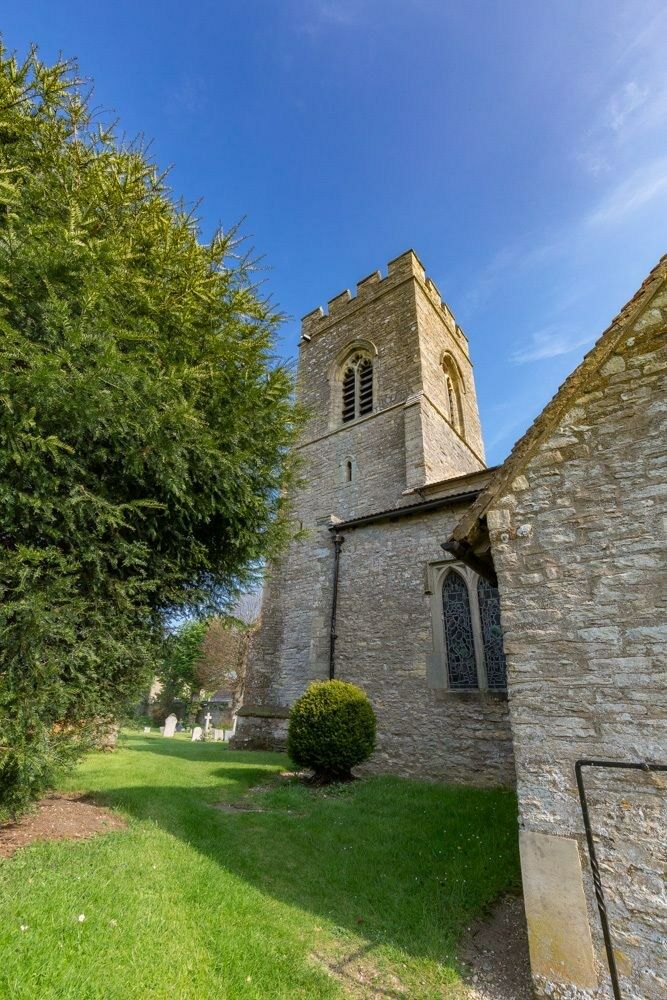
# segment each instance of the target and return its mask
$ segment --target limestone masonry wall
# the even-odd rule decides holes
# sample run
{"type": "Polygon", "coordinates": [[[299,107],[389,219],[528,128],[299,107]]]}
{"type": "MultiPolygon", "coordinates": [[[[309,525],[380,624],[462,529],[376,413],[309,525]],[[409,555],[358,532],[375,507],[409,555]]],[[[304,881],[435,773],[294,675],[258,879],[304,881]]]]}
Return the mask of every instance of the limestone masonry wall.
{"type": "MultiPolygon", "coordinates": [[[[241,747],[284,744],[286,711],[311,680],[328,677],[333,573],[332,524],[412,504],[420,497],[406,492],[442,478],[455,478],[484,468],[474,384],[466,339],[415,254],[410,251],[389,264],[386,278],[375,272],[358,284],[355,298],[344,292],[330,301],[327,316],[319,309],[304,318],[297,384],[298,400],[310,413],[299,448],[302,461],[301,484],[290,497],[300,534],[280,561],[269,568],[260,628],[250,653],[244,703],[235,741],[241,747]],[[347,356],[357,348],[366,352],[374,363],[374,405],[372,413],[342,424],[341,375],[347,356]],[[445,355],[456,359],[465,425],[459,434],[447,419],[445,377],[441,361],[445,355]]],[[[338,615],[337,676],[353,679],[369,692],[379,716],[379,739],[373,769],[487,784],[511,784],[513,771],[506,702],[493,696],[449,694],[429,687],[426,664],[433,648],[429,597],[425,594],[427,561],[444,558],[440,545],[464,508],[459,507],[347,532],[341,558],[338,615]]]]}
{"type": "Polygon", "coordinates": [[[361,685],[369,694],[378,718],[378,744],[368,769],[470,784],[514,785],[514,768],[507,705],[504,696],[476,691],[458,692],[431,688],[427,680],[428,661],[434,650],[426,565],[444,558],[439,543],[447,537],[465,508],[460,506],[346,532],[340,562],[338,637],[336,648],[336,677],[361,685]]]}
{"type": "MultiPolygon", "coordinates": [[[[568,862],[559,862],[558,885],[550,885],[551,900],[564,906],[559,928],[544,921],[531,929],[531,951],[540,997],[611,998],[573,765],[578,758],[665,762],[667,756],[666,611],[665,539],[667,532],[665,392],[667,293],[664,289],[637,320],[555,429],[540,445],[504,497],[497,498],[487,518],[499,580],[520,809],[526,899],[537,885],[544,901],[550,864],[571,838],[578,846],[568,862]],[[584,933],[568,939],[582,882],[581,865],[593,954],[584,933]]],[[[626,1000],[659,1000],[667,996],[667,898],[664,879],[667,856],[666,774],[587,770],[586,775],[592,823],[600,858],[611,931],[626,1000]]]]}

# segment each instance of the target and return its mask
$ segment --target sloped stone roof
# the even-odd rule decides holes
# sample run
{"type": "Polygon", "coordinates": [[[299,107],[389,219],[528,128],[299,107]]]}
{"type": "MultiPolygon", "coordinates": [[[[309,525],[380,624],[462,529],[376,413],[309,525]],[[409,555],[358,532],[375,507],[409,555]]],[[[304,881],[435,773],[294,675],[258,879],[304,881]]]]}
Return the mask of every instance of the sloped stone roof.
{"type": "Polygon", "coordinates": [[[660,260],[647,277],[634,296],[626,303],[576,369],[571,373],[523,436],[516,443],[504,463],[500,465],[489,483],[463,517],[452,534],[450,541],[459,542],[470,540],[480,519],[484,516],[494,500],[507,492],[511,483],[523,470],[543,439],[557,427],[564,414],[573,406],[577,398],[584,392],[592,377],[616,350],[627,331],[667,281],[667,253],[660,260]]]}

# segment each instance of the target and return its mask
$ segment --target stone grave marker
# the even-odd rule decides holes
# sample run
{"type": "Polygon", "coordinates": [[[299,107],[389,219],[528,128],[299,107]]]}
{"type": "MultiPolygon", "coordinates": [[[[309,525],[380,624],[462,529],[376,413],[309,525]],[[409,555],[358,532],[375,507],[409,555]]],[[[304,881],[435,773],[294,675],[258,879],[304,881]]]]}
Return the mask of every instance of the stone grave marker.
{"type": "Polygon", "coordinates": [[[173,737],[175,732],[177,721],[178,721],[176,715],[172,713],[166,718],[165,723],[163,735],[166,737],[173,737]]]}
{"type": "Polygon", "coordinates": [[[192,733],[191,741],[200,741],[202,738],[202,728],[199,726],[195,726],[192,733]]]}
{"type": "Polygon", "coordinates": [[[214,741],[224,741],[225,733],[224,729],[213,728],[214,741]]]}

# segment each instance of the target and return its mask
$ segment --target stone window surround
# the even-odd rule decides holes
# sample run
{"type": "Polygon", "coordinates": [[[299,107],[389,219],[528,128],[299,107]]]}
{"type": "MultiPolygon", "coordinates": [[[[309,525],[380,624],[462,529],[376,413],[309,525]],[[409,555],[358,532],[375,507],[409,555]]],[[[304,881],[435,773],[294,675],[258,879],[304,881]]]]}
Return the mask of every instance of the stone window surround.
{"type": "Polygon", "coordinates": [[[444,692],[449,696],[462,697],[489,696],[507,698],[506,689],[489,689],[486,672],[484,648],[477,586],[479,578],[478,574],[464,564],[452,558],[427,563],[426,570],[426,594],[430,597],[433,649],[428,658],[427,673],[429,688],[444,692]],[[453,689],[449,687],[442,601],[442,588],[445,576],[452,571],[457,572],[467,585],[471,616],[478,684],[476,689],[453,689]]]}
{"type": "Polygon", "coordinates": [[[357,338],[346,344],[344,348],[338,353],[330,370],[329,382],[330,388],[329,431],[336,429],[349,427],[375,414],[378,410],[379,394],[378,350],[373,341],[357,338]],[[372,387],[373,407],[370,413],[359,415],[347,421],[343,422],[341,418],[342,408],[342,391],[343,379],[348,363],[356,353],[365,356],[372,362],[372,387]]]}
{"type": "Polygon", "coordinates": [[[446,349],[442,354],[440,360],[440,367],[443,372],[446,383],[447,407],[448,413],[443,415],[448,422],[460,437],[465,441],[465,426],[463,400],[462,396],[466,394],[466,385],[459,365],[453,354],[446,349]],[[452,412],[452,404],[453,402],[456,412],[452,412]]]}
{"type": "Polygon", "coordinates": [[[336,480],[339,485],[347,488],[351,487],[357,483],[359,472],[357,462],[355,456],[349,452],[340,457],[338,464],[336,480]]]}

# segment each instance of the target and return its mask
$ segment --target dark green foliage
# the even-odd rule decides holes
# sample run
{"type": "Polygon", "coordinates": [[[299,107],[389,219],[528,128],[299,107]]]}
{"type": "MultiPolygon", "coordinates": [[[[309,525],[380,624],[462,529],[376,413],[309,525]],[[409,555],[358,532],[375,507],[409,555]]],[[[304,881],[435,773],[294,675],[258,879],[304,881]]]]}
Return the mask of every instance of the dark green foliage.
{"type": "Polygon", "coordinates": [[[204,640],[208,627],[208,622],[204,620],[185,621],[176,631],[167,636],[164,643],[162,661],[156,669],[156,676],[162,687],[155,706],[154,717],[160,725],[171,712],[175,712],[180,720],[188,724],[193,724],[199,690],[197,682],[197,667],[202,657],[204,640]]]}
{"type": "Polygon", "coordinates": [[[85,748],[98,721],[116,715],[146,686],[161,645],[163,615],[175,607],[215,610],[252,569],[279,549],[287,533],[281,499],[289,477],[288,453],[296,431],[290,373],[273,361],[273,339],[279,317],[253,286],[251,262],[239,256],[234,235],[218,233],[208,245],[200,241],[196,219],[174,203],[163,179],[141,149],[119,143],[110,130],[94,122],[69,65],[44,66],[34,52],[20,64],[0,46],[0,736],[0,812],[16,811],[51,782],[55,770],[85,748]]]}
{"type": "Polygon", "coordinates": [[[355,685],[337,680],[311,683],[306,691],[295,703],[290,711],[288,737],[288,752],[294,763],[314,769],[317,776],[325,780],[343,779],[349,777],[353,768],[368,758],[375,747],[376,721],[370,701],[363,691],[355,685]]]}

